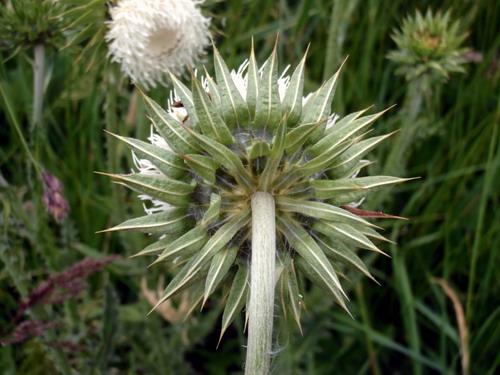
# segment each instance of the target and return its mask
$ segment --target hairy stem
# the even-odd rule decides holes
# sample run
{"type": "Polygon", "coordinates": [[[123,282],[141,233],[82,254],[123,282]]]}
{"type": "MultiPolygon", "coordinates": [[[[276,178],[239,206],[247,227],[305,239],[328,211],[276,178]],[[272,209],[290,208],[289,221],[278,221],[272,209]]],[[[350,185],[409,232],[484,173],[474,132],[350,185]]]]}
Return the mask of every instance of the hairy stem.
{"type": "Polygon", "coordinates": [[[265,375],[269,373],[273,324],[275,279],[276,245],[275,204],[274,199],[271,194],[263,192],[256,192],[251,199],[252,221],[252,249],[250,281],[250,298],[248,310],[248,340],[245,375],[265,375]]]}

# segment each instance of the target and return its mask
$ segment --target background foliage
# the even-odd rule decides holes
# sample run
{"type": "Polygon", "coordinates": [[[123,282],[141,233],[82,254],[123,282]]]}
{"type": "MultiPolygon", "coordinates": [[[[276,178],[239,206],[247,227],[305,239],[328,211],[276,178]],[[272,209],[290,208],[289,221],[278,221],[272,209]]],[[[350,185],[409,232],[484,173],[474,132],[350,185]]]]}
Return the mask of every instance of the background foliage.
{"type": "MultiPolygon", "coordinates": [[[[237,67],[248,54],[253,35],[260,63],[270,53],[278,30],[280,66],[296,65],[309,44],[305,93],[315,89],[336,70],[345,56],[349,55],[332,108],[341,115],[374,105],[376,110],[399,104],[375,124],[378,135],[403,127],[392,142],[386,141],[370,159],[379,161],[370,168],[379,173],[396,168],[405,175],[422,177],[367,201],[367,207],[410,218],[408,222],[386,223],[386,235],[399,244],[383,246],[394,259],[365,257],[381,286],[349,273],[352,319],[315,288],[306,291],[302,334],[284,322],[277,331],[275,369],[276,374],[451,374],[463,372],[463,358],[469,356],[470,374],[494,374],[500,365],[500,310],[498,298],[500,291],[499,181],[500,153],[499,131],[500,105],[499,89],[500,3],[486,0],[440,1],[311,1],[231,0],[205,3],[204,10],[212,14],[216,42],[229,67],[237,67]],[[452,75],[448,81],[428,93],[411,124],[407,112],[412,109],[410,84],[395,74],[396,65],[385,57],[395,46],[391,38],[392,30],[417,9],[425,12],[427,8],[449,10],[453,18],[461,18],[464,29],[470,33],[464,44],[479,55],[465,67],[467,73],[452,75]],[[464,338],[455,312],[463,306],[468,337],[464,338]],[[406,134],[413,134],[407,143],[397,141],[406,134]],[[451,290],[455,302],[445,293],[443,285],[451,290]],[[390,164],[395,160],[406,160],[403,166],[390,164]]],[[[94,234],[143,211],[139,201],[129,192],[93,171],[123,172],[133,165],[128,150],[103,133],[103,129],[144,140],[151,130],[136,90],[105,58],[102,45],[69,29],[65,36],[74,40],[70,47],[61,49],[60,41],[47,46],[44,107],[42,125],[34,126],[32,118],[33,45],[13,50],[2,29],[0,80],[0,232],[0,340],[5,341],[22,321],[35,320],[56,324],[24,341],[0,347],[0,367],[4,374],[90,373],[119,374],[241,374],[245,343],[242,318],[227,331],[217,351],[221,306],[213,302],[183,322],[182,302],[146,317],[159,273],[169,279],[169,266],[147,267],[147,259],[127,259],[150,242],[146,235],[119,233],[94,234]],[[121,256],[86,280],[87,289],[55,304],[45,300],[18,316],[22,305],[39,285],[87,257],[101,259],[113,254],[121,256]],[[41,185],[33,162],[62,180],[71,211],[60,224],[43,211],[41,185]],[[140,280],[152,278],[148,290],[140,280]]],[[[148,92],[158,102],[165,103],[169,90],[161,87],[148,92]]],[[[79,1],[68,0],[71,7],[79,1]]]]}

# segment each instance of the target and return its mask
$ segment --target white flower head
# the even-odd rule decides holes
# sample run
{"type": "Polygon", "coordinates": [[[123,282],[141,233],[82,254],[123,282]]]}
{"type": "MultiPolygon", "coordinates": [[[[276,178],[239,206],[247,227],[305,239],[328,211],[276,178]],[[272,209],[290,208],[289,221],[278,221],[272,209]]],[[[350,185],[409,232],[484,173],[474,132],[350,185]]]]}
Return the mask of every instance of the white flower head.
{"type": "Polygon", "coordinates": [[[165,74],[169,71],[176,75],[182,73],[186,66],[197,61],[210,42],[210,36],[209,29],[210,19],[202,15],[198,5],[203,1],[195,0],[121,0],[116,7],[110,9],[112,19],[109,23],[109,29],[106,36],[112,61],[120,63],[122,71],[133,80],[142,84],[146,87],[155,87],[157,82],[164,83],[165,74]]]}

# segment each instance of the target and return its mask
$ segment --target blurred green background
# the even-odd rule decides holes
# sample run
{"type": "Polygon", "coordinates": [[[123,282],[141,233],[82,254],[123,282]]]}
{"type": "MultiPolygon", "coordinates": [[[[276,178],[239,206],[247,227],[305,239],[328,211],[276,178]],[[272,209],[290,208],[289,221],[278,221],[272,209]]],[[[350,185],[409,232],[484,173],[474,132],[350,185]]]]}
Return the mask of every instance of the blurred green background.
{"type": "MultiPolygon", "coordinates": [[[[362,207],[407,217],[410,221],[384,221],[385,235],[398,243],[380,245],[393,259],[362,254],[380,285],[347,272],[352,319],[320,291],[305,284],[302,335],[292,324],[277,320],[274,374],[495,374],[500,366],[500,276],[499,143],[500,5],[498,1],[353,0],[315,1],[230,0],[204,2],[203,11],[212,16],[213,38],[229,67],[237,68],[249,54],[252,35],[260,64],[268,57],[279,31],[280,69],[298,63],[309,44],[305,92],[316,90],[348,57],[332,108],[339,116],[374,105],[374,112],[398,104],[375,124],[375,134],[403,129],[370,155],[372,173],[392,173],[404,177],[421,177],[370,198],[362,207]],[[421,88],[396,73],[398,65],[386,57],[396,46],[391,36],[406,17],[427,9],[449,11],[452,20],[461,19],[461,30],[468,33],[462,45],[469,50],[464,73],[452,74],[446,82],[436,80],[421,88]]],[[[0,373],[5,374],[241,374],[245,351],[244,321],[241,316],[225,335],[217,349],[222,303],[214,300],[185,320],[180,298],[159,312],[147,316],[160,276],[169,281],[171,264],[147,268],[148,259],[127,259],[151,242],[148,236],[135,233],[94,233],[142,212],[142,205],[135,195],[93,171],[117,173],[129,171],[133,165],[129,150],[104,134],[103,129],[145,140],[151,129],[136,89],[107,58],[102,38],[107,9],[105,1],[64,0],[28,17],[43,18],[51,35],[67,29],[45,47],[44,101],[41,122],[33,122],[33,45],[23,45],[6,22],[8,0],[2,0],[0,90],[0,342],[0,373]],[[102,259],[115,253],[120,256],[85,280],[88,289],[61,303],[43,302],[22,311],[22,302],[43,282],[85,258],[102,259]],[[43,187],[37,173],[45,169],[61,181],[71,210],[63,221],[57,222],[43,209],[43,187]],[[16,344],[7,342],[21,322],[32,320],[57,324],[16,344]],[[91,16],[75,8],[89,4],[93,5],[91,16]]],[[[147,93],[160,103],[166,104],[169,88],[159,87],[147,93]]],[[[208,72],[212,71],[210,53],[206,57],[208,72]]],[[[16,0],[29,8],[30,1],[16,0]]]]}

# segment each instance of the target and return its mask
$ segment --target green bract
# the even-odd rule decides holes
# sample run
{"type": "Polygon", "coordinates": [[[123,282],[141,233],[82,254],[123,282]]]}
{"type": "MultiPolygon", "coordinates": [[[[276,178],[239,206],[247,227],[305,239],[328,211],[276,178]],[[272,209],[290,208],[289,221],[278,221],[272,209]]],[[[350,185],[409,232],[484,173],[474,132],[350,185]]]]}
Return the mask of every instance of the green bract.
{"type": "Polygon", "coordinates": [[[157,135],[151,136],[152,144],[119,136],[136,154],[141,172],[128,175],[110,175],[120,183],[147,196],[156,204],[148,215],[130,220],[108,230],[133,230],[166,235],[136,255],[157,255],[155,263],[174,260],[180,269],[164,292],[159,304],[185,288],[190,288],[194,306],[203,303],[220,286],[225,286],[226,305],[223,316],[223,332],[247,302],[249,274],[248,266],[251,255],[251,197],[256,191],[271,192],[276,204],[277,242],[277,290],[284,309],[299,323],[301,299],[299,290],[298,273],[329,291],[340,305],[345,308],[343,291],[338,276],[339,264],[349,264],[371,278],[370,273],[354,251],[356,247],[381,252],[371,240],[384,239],[374,230],[375,226],[364,219],[369,213],[346,205],[363,199],[373,189],[405,181],[400,178],[384,176],[368,177],[354,177],[369,163],[362,157],[389,135],[368,138],[369,127],[382,113],[365,115],[365,110],[351,114],[336,122],[331,107],[340,70],[314,93],[303,99],[305,57],[290,78],[279,77],[276,49],[261,68],[257,67],[253,50],[249,60],[237,73],[231,72],[215,49],[215,80],[208,75],[200,81],[193,75],[190,89],[173,76],[176,97],[166,111],[149,97],[143,97],[157,135]],[[246,79],[241,73],[247,68],[246,79]]]}

